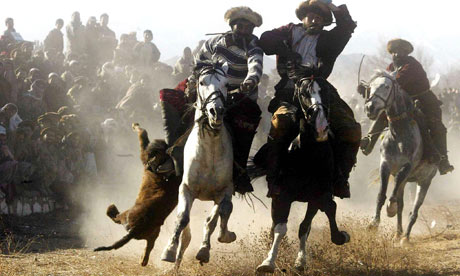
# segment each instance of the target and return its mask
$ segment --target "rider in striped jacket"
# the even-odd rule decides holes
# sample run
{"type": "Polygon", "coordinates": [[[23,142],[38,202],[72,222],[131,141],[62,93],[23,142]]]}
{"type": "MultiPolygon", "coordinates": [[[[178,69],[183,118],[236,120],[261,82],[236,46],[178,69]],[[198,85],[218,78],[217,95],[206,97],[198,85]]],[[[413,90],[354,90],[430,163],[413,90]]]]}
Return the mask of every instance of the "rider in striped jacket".
{"type": "MultiPolygon", "coordinates": [[[[235,7],[226,12],[224,18],[231,27],[231,31],[214,37],[205,42],[195,57],[195,61],[198,68],[203,64],[227,63],[229,68],[227,74],[229,84],[228,91],[239,88],[242,93],[232,94],[231,99],[238,105],[228,110],[225,120],[232,134],[234,154],[234,177],[235,191],[243,194],[254,190],[245,169],[251,146],[260,119],[261,111],[257,103],[257,88],[263,72],[263,51],[258,45],[258,38],[252,34],[255,27],[259,27],[262,23],[262,17],[247,7],[235,7]]],[[[189,78],[174,90],[163,89],[160,93],[167,143],[171,147],[191,124],[190,119],[186,122],[181,119],[184,111],[184,107],[186,103],[194,102],[196,98],[196,77],[193,73],[189,78]]],[[[181,164],[183,157],[183,148],[171,152],[175,167],[169,162],[158,166],[158,172],[167,172],[175,168],[177,174],[182,172],[181,164]]]]}

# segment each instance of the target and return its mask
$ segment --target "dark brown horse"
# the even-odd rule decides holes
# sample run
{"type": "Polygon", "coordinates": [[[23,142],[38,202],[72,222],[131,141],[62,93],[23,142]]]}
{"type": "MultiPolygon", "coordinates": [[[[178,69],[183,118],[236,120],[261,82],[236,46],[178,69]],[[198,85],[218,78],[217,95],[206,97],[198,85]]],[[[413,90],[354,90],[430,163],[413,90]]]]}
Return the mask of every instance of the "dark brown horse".
{"type": "MultiPolygon", "coordinates": [[[[310,232],[312,220],[319,210],[324,211],[329,220],[332,242],[338,245],[348,242],[350,238],[347,233],[338,229],[336,221],[336,210],[337,206],[333,199],[332,184],[335,178],[334,159],[332,147],[334,142],[324,123],[327,119],[327,103],[321,100],[320,88],[314,79],[305,78],[299,81],[296,90],[297,107],[292,106],[292,110],[297,110],[300,118],[299,134],[292,144],[287,156],[283,160],[279,180],[281,191],[272,195],[272,203],[271,210],[273,223],[271,231],[273,242],[268,256],[257,269],[257,273],[273,273],[275,269],[275,264],[280,244],[287,231],[287,223],[291,205],[294,201],[303,202],[309,202],[305,217],[299,228],[300,249],[295,264],[296,269],[303,270],[306,264],[306,242],[310,232]]],[[[268,145],[264,145],[254,157],[254,166],[249,168],[252,178],[259,177],[266,173],[268,145]]]]}
{"type": "MultiPolygon", "coordinates": [[[[158,165],[163,163],[166,158],[170,158],[166,152],[167,146],[163,140],[156,140],[150,142],[146,130],[140,128],[138,124],[133,124],[133,129],[138,132],[140,147],[140,155],[144,170],[142,182],[138,196],[133,207],[120,214],[116,206],[112,204],[107,208],[107,214],[115,223],[122,224],[129,233],[109,247],[98,247],[94,251],[103,251],[117,249],[128,243],[132,239],[145,239],[147,243],[144,254],[141,261],[141,266],[146,266],[148,262],[150,253],[160,232],[160,228],[169,214],[171,213],[176,206],[178,201],[178,189],[181,182],[181,177],[178,177],[173,174],[169,175],[157,174],[156,169],[158,165]]],[[[188,227],[182,236],[181,246],[190,242],[190,233],[188,227]]],[[[178,259],[182,259],[183,250],[179,250],[178,259]]]]}

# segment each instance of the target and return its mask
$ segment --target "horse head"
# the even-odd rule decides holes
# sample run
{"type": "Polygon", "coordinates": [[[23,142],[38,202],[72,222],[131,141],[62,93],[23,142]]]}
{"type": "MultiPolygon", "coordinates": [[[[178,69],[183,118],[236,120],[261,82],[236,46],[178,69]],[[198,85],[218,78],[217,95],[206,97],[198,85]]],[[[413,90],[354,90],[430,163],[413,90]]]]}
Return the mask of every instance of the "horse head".
{"type": "Polygon", "coordinates": [[[227,74],[228,65],[226,63],[222,65],[206,65],[201,68],[199,72],[197,91],[198,97],[197,104],[200,109],[202,118],[207,120],[209,127],[214,130],[218,130],[222,127],[225,109],[225,103],[227,99],[227,86],[228,82],[226,74],[227,74]]]}
{"type": "Polygon", "coordinates": [[[367,115],[369,119],[374,120],[384,111],[391,107],[396,97],[395,93],[397,88],[396,80],[394,76],[384,71],[378,70],[369,83],[369,87],[370,91],[368,97],[366,98],[365,109],[367,115]]]}
{"type": "Polygon", "coordinates": [[[322,101],[320,93],[321,88],[316,81],[305,78],[305,79],[300,80],[299,93],[297,93],[302,111],[303,111],[306,122],[312,127],[314,135],[315,140],[318,142],[323,142],[328,140],[328,136],[329,126],[327,115],[326,108],[322,101]]]}

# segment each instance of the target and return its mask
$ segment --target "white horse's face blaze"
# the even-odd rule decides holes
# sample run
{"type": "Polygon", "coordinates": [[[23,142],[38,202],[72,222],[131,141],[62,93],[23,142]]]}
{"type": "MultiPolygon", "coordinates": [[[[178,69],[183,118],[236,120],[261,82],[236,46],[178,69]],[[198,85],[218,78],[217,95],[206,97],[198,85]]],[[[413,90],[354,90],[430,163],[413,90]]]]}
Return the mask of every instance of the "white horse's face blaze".
{"type": "Polygon", "coordinates": [[[370,83],[370,91],[369,98],[365,105],[365,110],[367,115],[369,119],[374,120],[383,112],[386,106],[391,99],[389,99],[391,95],[390,95],[393,85],[392,80],[387,77],[378,77],[370,83]]]}
{"type": "Polygon", "coordinates": [[[311,122],[314,126],[316,134],[316,141],[323,142],[328,140],[328,135],[329,125],[324,107],[323,108],[321,97],[319,93],[320,89],[319,85],[315,82],[312,90],[310,93],[310,98],[311,106],[313,106],[312,115],[312,122],[311,122]]]}
{"type": "Polygon", "coordinates": [[[205,110],[203,110],[208,119],[209,126],[213,129],[219,129],[223,124],[224,111],[225,109],[224,102],[227,97],[227,79],[225,76],[224,72],[217,70],[217,72],[210,74],[204,74],[199,78],[198,93],[200,93],[200,98],[204,101],[206,101],[205,110]]]}

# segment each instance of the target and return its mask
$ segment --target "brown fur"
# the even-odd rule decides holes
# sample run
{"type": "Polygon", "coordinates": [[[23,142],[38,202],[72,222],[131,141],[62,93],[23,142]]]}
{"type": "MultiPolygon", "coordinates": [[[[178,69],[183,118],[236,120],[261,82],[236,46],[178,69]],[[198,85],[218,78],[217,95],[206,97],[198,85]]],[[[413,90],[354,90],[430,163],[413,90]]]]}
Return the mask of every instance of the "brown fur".
{"type": "Polygon", "coordinates": [[[138,124],[133,124],[133,129],[138,132],[141,152],[140,157],[144,167],[144,172],[142,182],[138,196],[133,207],[120,214],[116,206],[112,204],[107,208],[107,214],[115,223],[122,224],[129,233],[111,246],[95,248],[95,251],[99,251],[117,249],[121,247],[132,239],[146,239],[147,245],[141,263],[142,266],[148,265],[149,255],[160,232],[160,228],[164,221],[177,205],[178,199],[178,191],[181,181],[180,177],[176,177],[174,174],[170,176],[159,175],[153,172],[152,165],[157,165],[162,163],[169,157],[166,153],[167,145],[163,140],[156,140],[150,143],[146,130],[140,128],[138,124]]]}

